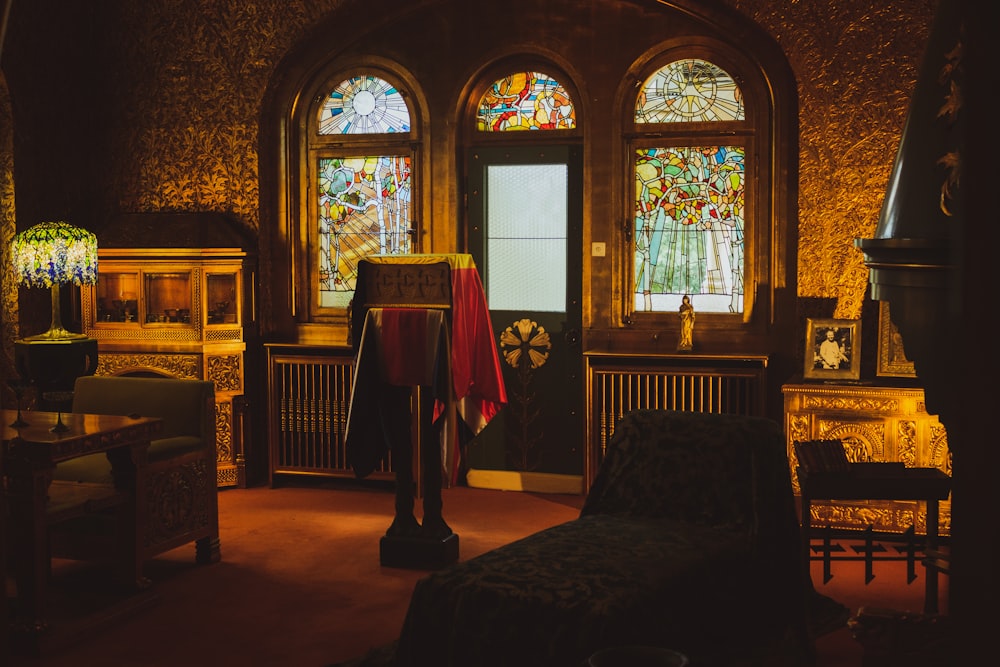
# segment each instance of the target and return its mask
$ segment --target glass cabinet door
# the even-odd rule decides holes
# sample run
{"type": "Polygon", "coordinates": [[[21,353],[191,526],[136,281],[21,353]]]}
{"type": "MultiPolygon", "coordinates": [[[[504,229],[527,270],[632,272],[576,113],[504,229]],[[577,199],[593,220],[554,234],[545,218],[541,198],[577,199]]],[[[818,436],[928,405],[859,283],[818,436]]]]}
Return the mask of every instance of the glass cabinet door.
{"type": "Polygon", "coordinates": [[[145,323],[191,324],[192,293],[190,272],[165,272],[163,273],[144,273],[144,287],[145,323]]]}
{"type": "Polygon", "coordinates": [[[138,321],[138,293],[139,277],[137,272],[99,272],[98,280],[96,286],[96,322],[134,323],[138,321]]]}
{"type": "Polygon", "coordinates": [[[234,271],[224,273],[207,273],[206,280],[206,304],[207,324],[239,324],[237,292],[237,275],[234,271]]]}

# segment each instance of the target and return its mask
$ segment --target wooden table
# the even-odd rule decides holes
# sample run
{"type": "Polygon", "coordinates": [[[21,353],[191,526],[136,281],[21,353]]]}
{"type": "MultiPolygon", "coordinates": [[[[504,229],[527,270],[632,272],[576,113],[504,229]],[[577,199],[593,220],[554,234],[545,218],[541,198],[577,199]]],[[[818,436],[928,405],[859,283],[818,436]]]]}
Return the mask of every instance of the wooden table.
{"type": "MultiPolygon", "coordinates": [[[[806,473],[800,466],[799,477],[801,492],[801,514],[804,563],[808,573],[810,558],[810,540],[811,500],[912,500],[925,501],[927,506],[925,553],[932,553],[936,551],[939,533],[939,502],[948,498],[951,490],[951,477],[937,468],[910,468],[889,464],[864,464],[852,463],[849,471],[812,472],[806,473]]],[[[935,614],[938,610],[938,569],[930,564],[925,570],[925,612],[935,614]]]]}
{"type": "Polygon", "coordinates": [[[12,410],[2,410],[3,475],[7,486],[6,497],[10,519],[7,533],[13,546],[11,553],[17,586],[17,607],[13,628],[18,634],[26,633],[30,642],[47,628],[47,586],[50,568],[48,549],[48,529],[56,513],[68,516],[71,503],[125,503],[131,520],[121,527],[129,532],[131,561],[125,574],[137,588],[143,586],[140,540],[136,517],[144,515],[141,506],[145,498],[143,477],[135,473],[144,463],[151,438],[162,428],[162,420],[155,418],[27,411],[21,417],[29,424],[20,428],[11,427],[18,413],[12,410]],[[114,487],[70,489],[68,493],[50,494],[55,465],[61,461],[104,451],[111,462],[114,487]],[[67,427],[62,431],[51,430],[59,421],[67,427]]]}

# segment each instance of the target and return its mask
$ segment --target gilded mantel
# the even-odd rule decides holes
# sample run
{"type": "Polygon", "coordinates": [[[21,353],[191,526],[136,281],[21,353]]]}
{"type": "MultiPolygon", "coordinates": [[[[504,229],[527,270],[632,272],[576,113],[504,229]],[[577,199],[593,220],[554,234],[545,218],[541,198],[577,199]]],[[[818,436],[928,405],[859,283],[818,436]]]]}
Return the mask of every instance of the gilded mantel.
{"type": "MultiPolygon", "coordinates": [[[[797,461],[792,444],[795,440],[840,439],[851,462],[903,462],[906,467],[934,467],[951,475],[951,458],[945,429],[936,416],[927,413],[922,388],[882,386],[871,384],[812,384],[784,384],[785,426],[788,452],[795,493],[800,490],[796,473],[797,461]]],[[[926,508],[914,501],[814,501],[812,507],[812,525],[863,530],[871,526],[877,531],[903,532],[913,525],[919,534],[926,529],[926,508]]],[[[950,534],[951,516],[950,500],[941,503],[940,527],[942,535],[950,534]]]]}

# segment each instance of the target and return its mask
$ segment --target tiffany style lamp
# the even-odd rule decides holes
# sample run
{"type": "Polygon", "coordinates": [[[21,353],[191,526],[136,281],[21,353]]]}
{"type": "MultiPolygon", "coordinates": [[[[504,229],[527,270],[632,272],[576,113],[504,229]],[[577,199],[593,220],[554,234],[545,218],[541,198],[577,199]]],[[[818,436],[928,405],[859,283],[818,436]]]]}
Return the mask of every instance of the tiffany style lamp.
{"type": "Polygon", "coordinates": [[[24,340],[43,340],[85,338],[84,334],[70,332],[63,327],[60,312],[60,285],[65,284],[95,284],[97,280],[97,242],[94,234],[64,222],[42,222],[16,235],[11,248],[12,267],[19,282],[29,287],[49,287],[51,291],[52,315],[50,329],[44,333],[30,337],[24,340]]]}
{"type": "Polygon", "coordinates": [[[82,334],[69,331],[62,324],[60,309],[60,287],[65,284],[96,284],[98,264],[96,235],[62,221],[40,223],[16,235],[11,246],[11,263],[15,276],[19,283],[29,287],[49,287],[51,292],[51,322],[48,331],[15,341],[15,364],[21,377],[34,385],[42,397],[59,392],[62,399],[71,390],[76,377],[95,373],[97,358],[97,341],[82,334]]]}

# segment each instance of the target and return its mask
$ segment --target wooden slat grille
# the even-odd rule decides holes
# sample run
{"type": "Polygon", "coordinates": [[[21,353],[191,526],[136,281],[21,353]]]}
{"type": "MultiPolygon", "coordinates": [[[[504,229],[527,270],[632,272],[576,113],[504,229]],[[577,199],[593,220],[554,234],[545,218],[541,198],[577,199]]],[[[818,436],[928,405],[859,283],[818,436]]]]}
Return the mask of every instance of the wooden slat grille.
{"type": "MultiPolygon", "coordinates": [[[[346,460],[345,440],[352,385],[353,356],[271,354],[269,366],[269,385],[271,393],[271,474],[301,474],[340,477],[355,477],[346,460]]],[[[391,478],[389,461],[372,474],[373,478],[391,478]]]]}
{"type": "Polygon", "coordinates": [[[602,460],[615,426],[624,414],[633,409],[656,409],[763,416],[765,411],[765,391],[766,359],[735,360],[726,364],[716,364],[710,367],[670,366],[652,359],[649,364],[604,358],[598,361],[590,360],[588,378],[588,404],[590,411],[590,436],[591,450],[588,485],[602,460]]]}

